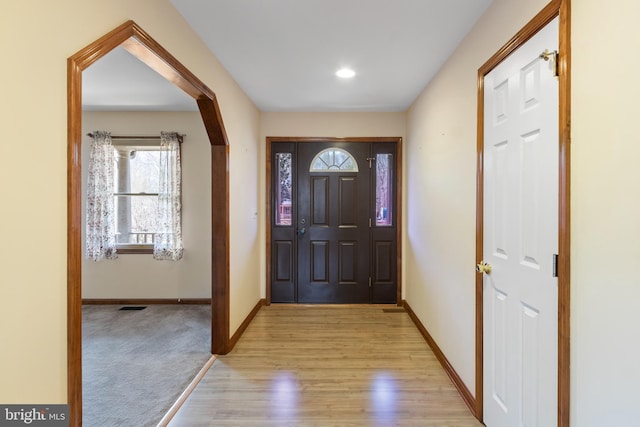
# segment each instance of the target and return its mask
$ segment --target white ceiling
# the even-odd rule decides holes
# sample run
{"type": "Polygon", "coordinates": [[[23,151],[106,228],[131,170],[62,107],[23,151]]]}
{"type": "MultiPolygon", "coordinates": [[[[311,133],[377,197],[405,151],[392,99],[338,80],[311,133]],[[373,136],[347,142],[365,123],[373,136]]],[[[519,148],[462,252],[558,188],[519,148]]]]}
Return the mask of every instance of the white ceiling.
{"type": "MultiPolygon", "coordinates": [[[[300,111],[385,112],[406,110],[435,74],[488,6],[492,0],[170,0],[256,105],[263,111],[300,111]],[[344,80],[334,76],[337,69],[345,66],[353,68],[357,74],[353,79],[344,80]]],[[[83,99],[86,109],[153,110],[196,110],[195,102],[122,49],[117,49],[83,72],[83,99]]]]}

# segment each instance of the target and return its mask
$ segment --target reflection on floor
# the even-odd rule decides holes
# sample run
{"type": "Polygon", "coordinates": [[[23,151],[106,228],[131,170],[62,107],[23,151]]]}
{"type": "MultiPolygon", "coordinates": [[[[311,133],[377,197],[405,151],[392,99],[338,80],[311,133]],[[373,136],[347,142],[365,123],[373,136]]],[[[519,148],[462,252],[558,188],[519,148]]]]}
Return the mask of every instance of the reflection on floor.
{"type": "Polygon", "coordinates": [[[397,311],[383,312],[383,306],[327,306],[273,305],[262,308],[232,352],[216,361],[170,423],[169,427],[196,426],[388,426],[401,425],[424,426],[482,426],[471,414],[424,340],[406,313],[397,311]]]}

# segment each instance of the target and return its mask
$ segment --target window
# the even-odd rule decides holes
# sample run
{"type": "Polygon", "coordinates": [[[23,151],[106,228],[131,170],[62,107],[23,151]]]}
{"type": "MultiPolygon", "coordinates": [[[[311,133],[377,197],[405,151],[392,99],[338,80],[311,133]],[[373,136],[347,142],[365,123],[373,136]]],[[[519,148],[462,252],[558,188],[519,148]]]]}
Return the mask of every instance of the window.
{"type": "Polygon", "coordinates": [[[393,168],[393,154],[380,153],[376,155],[375,163],[376,167],[376,225],[381,226],[392,226],[392,222],[393,190],[392,186],[393,168]]]}
{"type": "Polygon", "coordinates": [[[153,249],[153,243],[154,233],[158,230],[157,219],[160,173],[160,145],[114,145],[115,156],[114,163],[114,189],[116,240],[118,250],[127,249],[139,250],[143,249],[145,253],[151,253],[153,249]]]}
{"type": "MultiPolygon", "coordinates": [[[[160,132],[160,145],[152,143],[113,144],[110,131],[95,131],[91,136],[90,164],[87,181],[86,250],[87,258],[97,261],[104,259],[116,259],[118,250],[123,249],[122,253],[152,253],[154,259],[177,261],[181,259],[184,251],[181,228],[181,178],[180,143],[183,137],[174,132],[160,132]]],[[[154,137],[120,137],[121,140],[158,140],[154,137]]]]}
{"type": "Polygon", "coordinates": [[[332,172],[345,171],[358,172],[358,168],[357,161],[345,150],[338,148],[328,148],[318,153],[311,162],[310,172],[332,172]]]}
{"type": "Polygon", "coordinates": [[[292,153],[276,153],[276,163],[277,167],[276,174],[276,204],[275,220],[276,225],[290,226],[292,223],[292,153]]]}

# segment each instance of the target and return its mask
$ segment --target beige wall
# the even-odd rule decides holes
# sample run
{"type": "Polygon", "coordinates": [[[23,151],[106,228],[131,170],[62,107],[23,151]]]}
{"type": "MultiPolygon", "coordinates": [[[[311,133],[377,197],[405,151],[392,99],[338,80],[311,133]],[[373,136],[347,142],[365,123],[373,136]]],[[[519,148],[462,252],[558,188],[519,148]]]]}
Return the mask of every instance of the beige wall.
{"type": "Polygon", "coordinates": [[[236,110],[233,115],[224,116],[225,122],[230,121],[240,125],[235,139],[230,139],[230,158],[229,163],[230,187],[230,266],[230,329],[232,336],[263,295],[264,270],[260,268],[264,262],[260,251],[265,247],[259,235],[263,209],[259,209],[258,200],[264,188],[258,171],[260,166],[259,158],[263,143],[259,139],[259,116],[257,112],[246,118],[246,126],[242,126],[243,118],[242,110],[236,110]]]}
{"type": "MultiPolygon", "coordinates": [[[[106,130],[115,135],[159,135],[162,130],[187,134],[181,148],[182,178],[182,231],[185,250],[183,258],[179,262],[155,261],[151,255],[134,255],[120,254],[117,260],[104,260],[97,262],[84,259],[82,267],[82,295],[83,299],[106,298],[211,298],[211,147],[199,112],[84,112],[83,117],[83,135],[91,131],[106,130]]],[[[90,138],[84,135],[83,148],[83,164],[88,166],[90,138]]],[[[83,196],[87,180],[88,167],[83,168],[83,196]]]]}
{"type": "Polygon", "coordinates": [[[547,3],[543,0],[494,0],[483,16],[412,106],[408,112],[407,163],[407,214],[405,264],[406,299],[429,331],[471,392],[475,395],[475,247],[477,70],[485,62],[547,3]]]}
{"type": "Polygon", "coordinates": [[[391,137],[404,136],[406,128],[406,113],[291,113],[263,112],[261,116],[261,138],[264,146],[264,141],[267,136],[276,137],[290,136],[299,137],[367,137],[382,136],[391,137]]]}
{"type": "MultiPolygon", "coordinates": [[[[66,58],[129,19],[134,20],[216,93],[231,146],[231,204],[238,213],[246,203],[245,194],[255,200],[260,190],[254,174],[239,173],[238,163],[258,164],[259,112],[206,47],[167,0],[110,0],[63,0],[54,2],[5,2],[0,18],[0,50],[4,58],[9,58],[0,69],[3,85],[0,113],[4,126],[4,157],[13,159],[1,166],[2,196],[0,263],[0,379],[0,403],[65,403],[67,398],[66,337],[66,202],[66,159],[67,101],[66,58]]],[[[231,218],[231,333],[260,298],[258,251],[254,249],[258,238],[255,219],[241,213],[231,218]]]]}
{"type": "Polygon", "coordinates": [[[573,1],[572,146],[572,264],[572,382],[573,420],[575,426],[636,425],[640,419],[639,391],[640,377],[640,323],[637,316],[640,310],[640,173],[640,140],[636,126],[638,122],[640,91],[638,72],[640,65],[640,36],[637,19],[640,14],[640,3],[634,0],[618,0],[611,5],[595,0],[573,1]]]}

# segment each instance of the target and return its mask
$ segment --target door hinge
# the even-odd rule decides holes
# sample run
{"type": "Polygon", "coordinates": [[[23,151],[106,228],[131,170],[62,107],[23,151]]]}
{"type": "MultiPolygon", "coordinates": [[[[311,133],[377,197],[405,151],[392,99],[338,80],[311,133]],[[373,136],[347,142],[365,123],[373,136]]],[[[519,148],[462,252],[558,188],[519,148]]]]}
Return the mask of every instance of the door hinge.
{"type": "Polygon", "coordinates": [[[553,277],[558,277],[558,254],[553,254],[553,277]]]}

